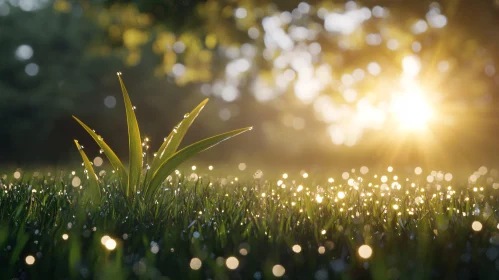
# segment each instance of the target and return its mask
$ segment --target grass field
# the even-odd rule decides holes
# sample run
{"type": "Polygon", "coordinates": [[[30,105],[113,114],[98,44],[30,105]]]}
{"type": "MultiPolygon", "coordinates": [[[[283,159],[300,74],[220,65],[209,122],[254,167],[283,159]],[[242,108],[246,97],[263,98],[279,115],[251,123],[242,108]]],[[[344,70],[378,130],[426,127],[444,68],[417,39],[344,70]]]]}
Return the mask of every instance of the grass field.
{"type": "Polygon", "coordinates": [[[122,193],[118,181],[112,173],[100,174],[101,200],[90,200],[85,195],[88,181],[82,171],[27,172],[11,170],[0,178],[0,278],[43,279],[85,278],[120,279],[128,278],[155,279],[296,279],[499,279],[499,273],[498,185],[497,171],[483,167],[469,177],[468,181],[456,182],[450,173],[425,171],[371,170],[363,168],[338,174],[330,178],[321,174],[281,174],[274,176],[248,173],[246,179],[212,176],[206,166],[195,171],[178,172],[170,176],[147,208],[135,203],[129,204],[122,193]]]}

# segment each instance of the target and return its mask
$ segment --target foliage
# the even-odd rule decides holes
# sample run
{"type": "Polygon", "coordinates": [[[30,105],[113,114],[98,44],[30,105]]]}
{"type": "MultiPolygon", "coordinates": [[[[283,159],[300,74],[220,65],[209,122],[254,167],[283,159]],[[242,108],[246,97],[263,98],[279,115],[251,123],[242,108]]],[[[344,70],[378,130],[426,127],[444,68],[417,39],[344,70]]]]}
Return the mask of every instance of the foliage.
{"type": "MultiPolygon", "coordinates": [[[[128,66],[136,89],[147,92],[135,105],[149,107],[151,113],[142,115],[146,124],[152,119],[161,119],[158,126],[174,126],[169,120],[202,95],[211,96],[216,105],[205,111],[206,117],[198,122],[208,134],[220,128],[219,118],[228,129],[250,121],[258,128],[248,146],[251,155],[263,150],[270,159],[304,160],[328,162],[346,149],[331,142],[331,134],[345,136],[344,145],[358,144],[361,149],[381,150],[385,142],[371,140],[391,132],[393,125],[358,125],[358,112],[367,101],[373,106],[381,106],[388,101],[400,74],[402,57],[413,55],[420,56],[422,67],[418,82],[431,89],[428,94],[444,117],[433,128],[438,140],[454,150],[447,154],[462,150],[461,143],[493,149],[495,137],[484,137],[481,142],[471,135],[498,130],[488,119],[495,116],[496,99],[493,93],[499,80],[496,63],[498,39],[496,16],[497,7],[494,1],[359,1],[244,0],[188,1],[92,1],[88,2],[59,0],[55,1],[34,1],[48,5],[32,11],[25,11],[20,8],[33,1],[0,1],[0,38],[3,43],[0,47],[0,122],[5,124],[0,131],[0,145],[8,148],[0,151],[0,161],[9,163],[30,162],[44,159],[51,164],[73,160],[72,145],[60,128],[73,132],[72,138],[79,137],[77,127],[67,120],[71,112],[105,127],[116,122],[109,116],[116,115],[111,108],[94,112],[89,105],[76,108],[75,104],[100,104],[108,96],[114,98],[118,93],[109,74],[128,66]],[[367,8],[372,15],[349,34],[327,31],[323,12],[342,14],[367,8]],[[353,103],[345,99],[343,80],[350,81],[355,70],[356,77],[366,76],[352,85],[358,97],[353,103]],[[272,36],[272,29],[292,39],[293,49],[282,48],[272,36]],[[428,15],[430,11],[446,17],[447,25],[442,28],[432,28],[428,15]],[[32,46],[33,56],[27,60],[20,59],[14,54],[21,45],[32,46]],[[366,69],[370,62],[377,62],[382,70],[378,76],[371,75],[366,69]],[[38,74],[30,77],[25,70],[32,63],[38,65],[38,74]],[[311,135],[317,140],[312,152],[304,135],[311,135]],[[160,105],[171,102],[180,105],[170,110],[163,110],[160,105]],[[422,33],[413,31],[416,24],[421,24],[427,28],[422,33]],[[290,58],[304,58],[301,63],[289,63],[290,58]],[[243,71],[231,71],[241,63],[243,71]],[[303,61],[310,61],[311,65],[302,68],[303,61]],[[369,43],[367,38],[374,38],[375,44],[369,43]],[[289,138],[297,141],[282,141],[289,138]]],[[[470,156],[477,160],[497,154],[472,152],[470,156]]],[[[109,143],[120,154],[128,148],[115,143],[109,143]]],[[[112,126],[110,134],[123,133],[121,126],[112,126]]],[[[160,128],[146,128],[153,133],[160,128]]],[[[360,119],[376,119],[360,115],[360,119]]]]}
{"type": "MultiPolygon", "coordinates": [[[[62,14],[55,11],[50,7],[42,7],[38,10],[29,12],[22,10],[18,7],[11,7],[8,1],[0,1],[0,10],[8,9],[9,13],[0,15],[0,62],[0,121],[3,125],[0,131],[0,143],[10,148],[1,151],[0,160],[32,162],[34,153],[40,154],[38,158],[52,158],[57,156],[47,152],[49,145],[43,141],[50,138],[54,146],[59,146],[64,140],[57,135],[55,127],[61,124],[60,120],[66,118],[72,112],[89,114],[76,108],[75,104],[93,104],[99,96],[92,94],[100,88],[105,88],[108,84],[103,73],[114,73],[114,68],[122,64],[118,55],[110,53],[99,53],[92,51],[106,36],[95,23],[82,15],[79,9],[70,14],[62,14]]],[[[10,3],[19,3],[19,1],[10,1],[10,3]]]]}
{"type": "MultiPolygon", "coordinates": [[[[129,61],[129,56],[138,57],[130,66],[147,64],[153,60],[157,78],[166,77],[180,86],[200,86],[204,94],[213,96],[225,103],[218,113],[240,121],[254,119],[255,109],[271,117],[258,119],[260,145],[278,156],[280,148],[289,156],[296,154],[295,159],[311,154],[303,137],[303,129],[317,136],[316,157],[324,159],[343,150],[334,145],[362,145],[369,148],[373,137],[394,132],[397,122],[387,114],[376,117],[369,115],[373,111],[386,110],[391,99],[399,90],[398,85],[404,57],[414,55],[420,58],[421,70],[416,80],[426,92],[430,101],[441,115],[431,126],[442,143],[454,138],[458,131],[467,131],[486,124],[478,120],[472,124],[461,120],[469,116],[485,114],[495,100],[490,92],[496,87],[494,50],[485,46],[495,45],[496,29],[488,27],[494,12],[492,3],[469,4],[464,1],[436,2],[407,1],[403,3],[358,1],[228,1],[189,1],[184,10],[187,20],[174,23],[166,15],[181,8],[170,1],[153,1],[145,3],[125,2],[113,2],[104,8],[95,6],[99,16],[107,19],[101,27],[113,35],[113,45],[125,53],[124,60],[129,61]],[[340,15],[355,28],[344,30],[327,27],[327,15],[332,13],[340,15]],[[445,17],[445,27],[432,24],[431,13],[445,17]],[[367,11],[369,15],[362,19],[345,19],[348,13],[358,15],[367,11]],[[468,16],[471,10],[486,13],[481,19],[468,16]],[[380,74],[367,67],[373,63],[379,67],[380,74]],[[424,24],[424,31],[415,31],[416,24],[424,24]],[[282,141],[283,138],[297,138],[296,142],[282,141]],[[465,81],[474,80],[473,87],[465,81]],[[354,100],[347,96],[353,92],[354,100]]],[[[376,149],[385,142],[376,141],[376,149]]]]}
{"type": "MultiPolygon", "coordinates": [[[[126,170],[117,156],[105,142],[101,136],[97,134],[81,121],[77,117],[73,117],[91,136],[101,148],[113,166],[115,172],[119,175],[119,179],[122,190],[129,201],[134,202],[136,194],[143,194],[144,199],[141,201],[147,204],[151,204],[155,195],[167,177],[172,172],[182,163],[192,157],[230,138],[252,129],[252,127],[239,129],[208,138],[188,146],[178,151],[177,150],[182,140],[193,122],[206,104],[208,100],[206,99],[199,104],[192,112],[184,115],[184,119],[175,127],[156,153],[154,155],[154,159],[151,166],[147,165],[146,171],[142,169],[146,153],[142,150],[149,140],[146,138],[143,144],[133,106],[119,72],[118,75],[123,95],[125,105],[128,131],[129,159],[128,170],[126,170]]],[[[89,160],[76,140],[74,140],[83,159],[85,167],[91,182],[91,191],[100,193],[97,177],[89,160]]]]}
{"type": "Polygon", "coordinates": [[[100,174],[100,183],[103,193],[96,207],[90,207],[84,196],[90,186],[90,180],[75,184],[75,178],[87,176],[81,172],[20,172],[0,178],[0,269],[4,278],[41,276],[55,278],[142,278],[197,279],[207,277],[226,279],[250,278],[273,279],[273,266],[280,264],[285,268],[285,277],[304,279],[352,278],[375,279],[402,278],[409,274],[416,279],[469,276],[474,279],[492,279],[498,276],[498,258],[499,242],[496,189],[486,178],[498,179],[491,173],[478,176],[475,172],[473,183],[451,181],[452,189],[440,189],[440,172],[430,184],[425,179],[426,175],[414,175],[398,173],[400,180],[389,178],[386,184],[395,186],[386,190],[381,177],[374,178],[372,173],[358,176],[353,187],[342,181],[330,183],[320,175],[304,178],[292,172],[279,186],[272,175],[264,174],[264,179],[236,179],[232,176],[216,177],[199,165],[196,175],[176,172],[156,197],[157,204],[152,214],[144,217],[129,211],[116,173],[100,174]],[[372,248],[372,256],[364,260],[357,251],[365,243],[372,248]],[[116,241],[116,249],[108,249],[102,244],[104,235],[116,241]],[[239,259],[237,270],[231,270],[225,264],[230,256],[239,259]],[[189,268],[193,258],[201,260],[199,271],[189,268]],[[34,264],[28,265],[25,259],[34,256],[34,264]],[[340,200],[339,192],[344,192],[346,196],[340,200]]]}

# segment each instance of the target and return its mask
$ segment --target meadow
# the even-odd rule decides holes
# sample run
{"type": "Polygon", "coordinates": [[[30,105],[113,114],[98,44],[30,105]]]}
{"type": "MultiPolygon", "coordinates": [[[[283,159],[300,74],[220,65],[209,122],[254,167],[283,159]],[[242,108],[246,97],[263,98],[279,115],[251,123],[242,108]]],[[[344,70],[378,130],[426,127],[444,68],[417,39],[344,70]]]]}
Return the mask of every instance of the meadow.
{"type": "Polygon", "coordinates": [[[138,1],[0,0],[0,235],[0,279],[204,279],[209,280],[260,279],[499,279],[499,147],[496,142],[499,136],[499,0],[466,1],[254,0],[160,0],[138,1]]]}
{"type": "MultiPolygon", "coordinates": [[[[124,279],[128,278],[149,279],[497,279],[499,272],[499,228],[497,210],[498,171],[483,167],[469,176],[468,181],[457,182],[452,174],[418,168],[410,170],[389,168],[374,170],[364,167],[330,175],[301,173],[268,174],[260,170],[243,178],[215,175],[213,167],[199,166],[176,171],[165,180],[154,199],[145,209],[141,203],[128,203],[117,175],[111,171],[99,171],[101,195],[98,199],[86,197],[91,182],[81,169],[47,172],[9,171],[0,178],[0,269],[2,278],[34,279],[41,276],[55,279],[80,278],[124,279]]],[[[142,200],[141,194],[137,193],[135,199],[142,200]]]]}
{"type": "MultiPolygon", "coordinates": [[[[370,171],[367,165],[327,177],[322,171],[312,175],[305,171],[284,173],[258,171],[238,178],[223,170],[213,172],[214,166],[191,166],[190,171],[180,170],[184,162],[226,140],[252,130],[250,126],[219,134],[179,148],[187,132],[208,101],[203,100],[175,126],[155,153],[149,152],[150,139],[141,135],[131,100],[118,71],[125,106],[129,149],[128,164],[124,164],[102,137],[78,118],[74,118],[97,144],[109,163],[107,170],[100,155],[90,160],[79,141],[73,140],[82,159],[82,167],[71,170],[38,171],[30,172],[19,169],[1,176],[0,213],[0,259],[1,276],[7,279],[61,278],[124,279],[312,279],[496,279],[499,274],[499,225],[496,210],[499,204],[493,193],[499,188],[498,171],[483,166],[462,180],[463,175],[434,170],[424,172],[421,167],[396,170],[392,167],[370,171]]],[[[237,168],[245,171],[246,165],[242,162],[237,168]]]]}

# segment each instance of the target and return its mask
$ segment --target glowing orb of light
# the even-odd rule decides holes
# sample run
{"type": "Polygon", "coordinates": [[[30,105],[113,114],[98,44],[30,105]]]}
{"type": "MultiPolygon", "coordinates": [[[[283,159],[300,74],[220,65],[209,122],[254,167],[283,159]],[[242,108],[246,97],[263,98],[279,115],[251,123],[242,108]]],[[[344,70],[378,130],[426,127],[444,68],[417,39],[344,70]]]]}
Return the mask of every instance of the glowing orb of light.
{"type": "Polygon", "coordinates": [[[297,244],[293,245],[292,248],[293,252],[298,253],[300,253],[302,250],[301,246],[297,244]]]}
{"type": "Polygon", "coordinates": [[[104,235],[101,239],[101,244],[103,245],[107,244],[105,243],[111,238],[107,235],[104,235]]]}
{"type": "Polygon", "coordinates": [[[285,273],[285,269],[282,265],[278,264],[276,265],[274,265],[272,269],[272,272],[275,277],[282,277],[285,273]]]}
{"type": "Polygon", "coordinates": [[[117,245],[117,242],[113,239],[107,235],[103,236],[101,239],[102,246],[103,244],[105,248],[111,251],[115,249],[117,245]]]}
{"type": "Polygon", "coordinates": [[[413,84],[412,86],[402,93],[396,96],[395,97],[392,102],[391,107],[393,115],[399,123],[401,128],[409,130],[420,130],[425,128],[433,116],[433,111],[420,88],[413,84]]]}
{"type": "Polygon", "coordinates": [[[110,238],[110,239],[107,240],[104,246],[106,247],[106,249],[110,250],[110,251],[115,249],[117,245],[116,241],[115,240],[110,238]]]}
{"type": "Polygon", "coordinates": [[[33,265],[35,263],[35,259],[32,255],[28,255],[25,259],[26,264],[31,265],[33,265]]]}
{"type": "Polygon", "coordinates": [[[370,258],[373,252],[372,248],[368,245],[363,245],[359,247],[358,252],[360,257],[366,259],[370,258]]]}
{"type": "Polygon", "coordinates": [[[190,268],[194,270],[198,270],[200,269],[202,265],[202,261],[198,258],[192,258],[190,262],[190,268]]]}
{"type": "Polygon", "coordinates": [[[472,224],[472,228],[473,230],[479,232],[477,231],[481,231],[483,226],[482,225],[479,221],[474,221],[472,224]]]}
{"type": "Polygon", "coordinates": [[[343,199],[345,197],[345,193],[341,191],[339,192],[338,192],[337,196],[339,197],[337,198],[343,199]]]}
{"type": "Polygon", "coordinates": [[[226,263],[227,268],[231,269],[229,270],[234,270],[239,266],[239,262],[237,258],[230,256],[232,257],[227,258],[226,263]]]}

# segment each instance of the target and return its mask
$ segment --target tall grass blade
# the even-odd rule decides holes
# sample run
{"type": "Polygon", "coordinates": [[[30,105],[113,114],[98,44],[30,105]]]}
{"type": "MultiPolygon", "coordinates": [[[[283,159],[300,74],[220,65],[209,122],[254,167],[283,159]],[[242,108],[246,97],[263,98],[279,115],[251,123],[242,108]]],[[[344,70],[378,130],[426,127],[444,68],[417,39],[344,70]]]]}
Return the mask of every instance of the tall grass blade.
{"type": "Polygon", "coordinates": [[[155,173],[154,173],[146,193],[146,197],[150,198],[159,188],[162,183],[171,172],[179,165],[183,162],[192,157],[220,143],[221,142],[252,129],[252,127],[245,128],[239,129],[214,136],[200,141],[190,145],[182,149],[176,153],[161,165],[155,173]]]}
{"type": "Polygon", "coordinates": [[[128,130],[129,150],[129,167],[128,182],[126,192],[127,197],[130,197],[132,193],[135,193],[140,183],[140,177],[143,163],[142,148],[140,133],[138,125],[132,104],[127,91],[121,77],[121,72],[118,75],[123,95],[125,105],[127,121],[128,130]]]}
{"type": "Polygon", "coordinates": [[[89,127],[76,117],[74,116],[72,117],[86,130],[99,146],[102,150],[108,159],[120,179],[121,185],[123,187],[123,191],[125,191],[125,187],[128,182],[128,176],[125,168],[120,160],[110,147],[105,143],[102,137],[98,135],[89,127]]]}
{"type": "Polygon", "coordinates": [[[20,254],[21,254],[29,240],[29,234],[28,234],[24,231],[25,225],[24,221],[19,227],[17,234],[17,236],[15,246],[11,254],[10,265],[13,266],[19,259],[20,254]]]}
{"type": "Polygon", "coordinates": [[[98,180],[95,172],[92,165],[87,156],[80,145],[77,140],[74,140],[74,141],[81,156],[82,157],[85,168],[87,170],[87,174],[89,178],[90,190],[92,197],[94,193],[98,193],[100,197],[100,189],[98,180]]]}
{"type": "Polygon", "coordinates": [[[208,99],[205,99],[195,108],[188,114],[185,115],[183,120],[174,129],[163,143],[156,154],[151,165],[150,173],[153,174],[156,172],[158,168],[176,152],[187,131],[208,101],[208,99]]]}

